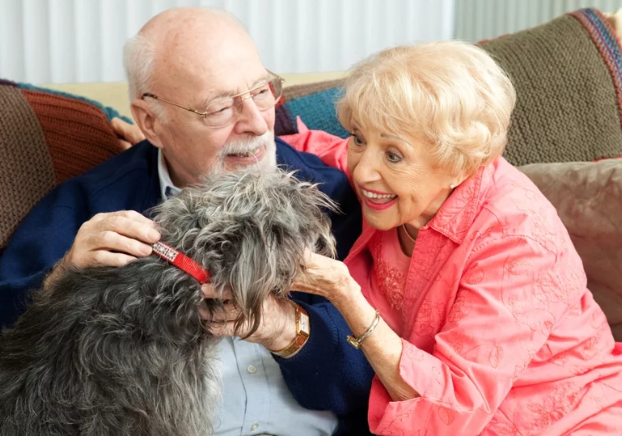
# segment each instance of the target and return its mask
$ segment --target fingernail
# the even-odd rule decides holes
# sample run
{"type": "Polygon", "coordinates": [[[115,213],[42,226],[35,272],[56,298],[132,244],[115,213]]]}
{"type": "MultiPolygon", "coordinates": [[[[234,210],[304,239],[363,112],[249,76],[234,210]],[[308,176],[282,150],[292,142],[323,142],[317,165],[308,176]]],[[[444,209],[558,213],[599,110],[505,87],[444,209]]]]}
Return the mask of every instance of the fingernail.
{"type": "Polygon", "coordinates": [[[149,229],[148,233],[148,237],[152,240],[156,241],[160,239],[160,233],[154,229],[149,229]]]}
{"type": "Polygon", "coordinates": [[[140,250],[142,254],[146,256],[151,254],[152,250],[152,249],[150,246],[146,245],[141,245],[140,250]]]}

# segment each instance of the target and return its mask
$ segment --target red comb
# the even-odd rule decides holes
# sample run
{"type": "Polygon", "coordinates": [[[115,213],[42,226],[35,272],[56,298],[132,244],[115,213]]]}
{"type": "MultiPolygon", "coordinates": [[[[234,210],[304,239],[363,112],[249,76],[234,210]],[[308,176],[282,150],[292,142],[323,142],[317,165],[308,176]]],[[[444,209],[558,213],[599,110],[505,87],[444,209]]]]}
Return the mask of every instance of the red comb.
{"type": "Polygon", "coordinates": [[[207,283],[211,275],[196,262],[187,256],[168,245],[162,242],[158,242],[152,245],[154,254],[167,261],[190,275],[202,284],[207,283]]]}

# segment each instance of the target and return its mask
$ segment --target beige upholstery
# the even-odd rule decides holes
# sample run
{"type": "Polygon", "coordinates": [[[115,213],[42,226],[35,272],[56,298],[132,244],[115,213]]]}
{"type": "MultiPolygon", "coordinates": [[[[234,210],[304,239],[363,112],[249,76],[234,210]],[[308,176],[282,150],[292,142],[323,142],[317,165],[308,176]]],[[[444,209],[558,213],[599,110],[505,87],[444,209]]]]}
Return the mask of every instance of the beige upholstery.
{"type": "Polygon", "coordinates": [[[605,313],[617,341],[622,341],[622,159],[591,162],[527,165],[519,168],[532,180],[556,208],[569,233],[574,244],[583,261],[588,279],[588,287],[605,313]]]}

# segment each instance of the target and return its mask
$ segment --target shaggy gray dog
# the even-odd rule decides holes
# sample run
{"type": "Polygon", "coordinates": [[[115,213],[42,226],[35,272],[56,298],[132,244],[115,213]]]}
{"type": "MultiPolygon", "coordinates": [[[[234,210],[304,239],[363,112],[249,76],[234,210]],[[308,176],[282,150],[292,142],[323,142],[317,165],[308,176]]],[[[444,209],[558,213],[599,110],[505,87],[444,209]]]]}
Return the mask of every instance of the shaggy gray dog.
{"type": "MultiPolygon", "coordinates": [[[[104,267],[69,270],[48,289],[35,292],[32,304],[12,329],[5,330],[0,337],[0,436],[49,436],[53,435],[124,436],[160,435],[165,436],[203,436],[212,432],[210,423],[220,399],[220,378],[215,357],[217,339],[210,333],[209,325],[198,316],[198,306],[203,303],[199,282],[187,273],[153,254],[120,268],[104,267]]],[[[306,249],[330,255],[335,251],[329,223],[321,209],[334,206],[315,186],[297,181],[292,175],[278,171],[272,174],[229,174],[211,177],[203,187],[185,189],[182,193],[157,207],[155,218],[164,242],[190,257],[211,273],[211,284],[221,292],[227,287],[231,289],[234,302],[243,310],[244,318],[257,328],[261,315],[262,302],[269,293],[286,298],[294,277],[302,271],[303,256],[306,249]]],[[[208,309],[213,311],[219,308],[213,304],[208,309]]]]}

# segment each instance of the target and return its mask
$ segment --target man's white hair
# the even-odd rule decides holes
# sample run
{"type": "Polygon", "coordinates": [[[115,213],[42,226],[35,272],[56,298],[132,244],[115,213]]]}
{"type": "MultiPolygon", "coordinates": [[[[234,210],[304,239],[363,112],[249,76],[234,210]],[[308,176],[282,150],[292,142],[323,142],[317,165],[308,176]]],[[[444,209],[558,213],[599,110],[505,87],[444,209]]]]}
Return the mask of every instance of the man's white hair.
{"type": "Polygon", "coordinates": [[[142,94],[148,91],[151,79],[155,57],[155,47],[152,41],[141,32],[126,41],[124,48],[124,66],[128,82],[129,94],[130,100],[141,98],[142,94]]]}
{"type": "MultiPolygon", "coordinates": [[[[130,102],[136,99],[141,99],[143,94],[150,91],[151,82],[154,68],[156,50],[155,45],[151,39],[142,33],[138,34],[128,39],[124,46],[124,64],[128,85],[128,92],[130,102]]],[[[165,117],[164,108],[153,99],[149,99],[148,102],[157,117],[163,121],[165,117]]]]}

